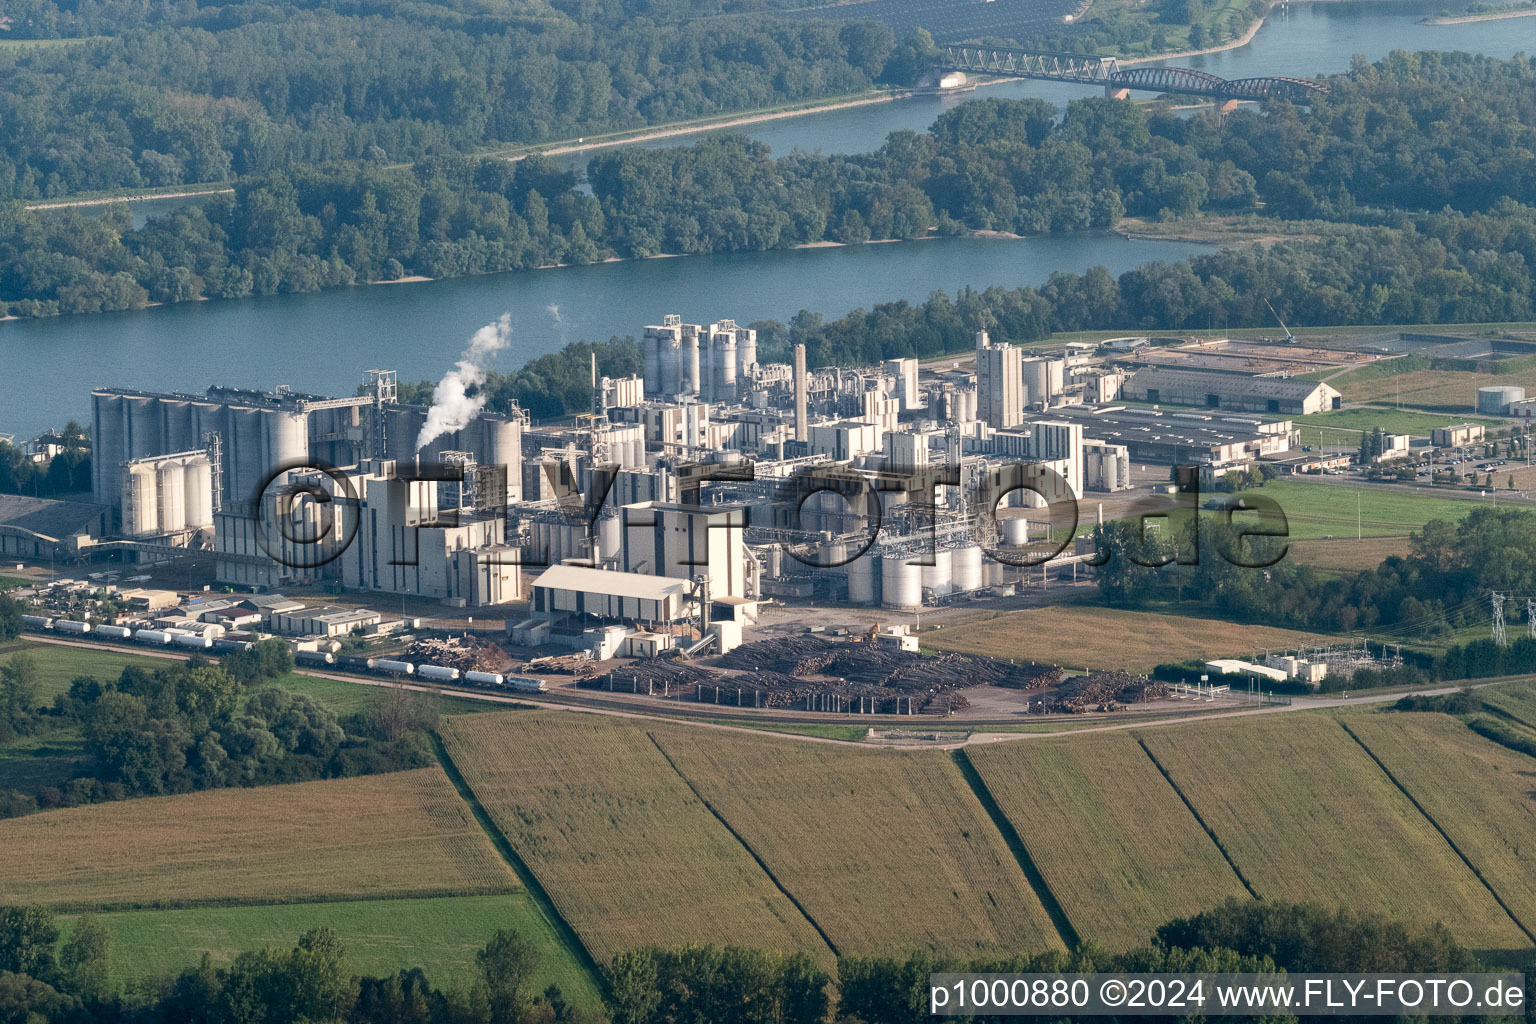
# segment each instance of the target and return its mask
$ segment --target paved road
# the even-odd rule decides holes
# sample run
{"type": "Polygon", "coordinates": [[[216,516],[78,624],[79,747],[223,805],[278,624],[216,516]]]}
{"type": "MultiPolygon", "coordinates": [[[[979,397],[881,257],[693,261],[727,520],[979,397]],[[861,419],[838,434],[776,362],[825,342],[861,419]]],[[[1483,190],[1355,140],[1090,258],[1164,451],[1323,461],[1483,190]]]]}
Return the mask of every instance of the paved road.
{"type": "MultiPolygon", "coordinates": [[[[762,722],[763,726],[817,725],[830,726],[872,726],[879,729],[918,732],[971,728],[970,734],[951,742],[895,741],[872,744],[790,733],[776,734],[792,740],[843,745],[878,746],[889,749],[956,749],[977,744],[1031,740],[1072,734],[1167,726],[1205,720],[1388,703],[1410,695],[1432,696],[1457,692],[1462,685],[1375,691],[1354,697],[1295,697],[1290,705],[1199,707],[1194,703],[1162,713],[1125,713],[1131,717],[1085,727],[1080,715],[1036,716],[1030,720],[993,720],[935,719],[925,716],[799,715],[679,703],[662,710],[588,691],[581,696],[554,694],[500,694],[299,668],[297,674],[361,685],[443,695],[510,706],[578,712],[694,726],[761,736],[763,729],[728,723],[749,718],[762,722]],[[1062,725],[1052,732],[987,732],[988,725],[1062,725]]],[[[25,634],[28,641],[59,646],[112,650],[141,656],[180,661],[189,660],[190,654],[25,634]]],[[[1474,689],[1526,676],[1486,679],[1472,684],[1474,689]]]]}

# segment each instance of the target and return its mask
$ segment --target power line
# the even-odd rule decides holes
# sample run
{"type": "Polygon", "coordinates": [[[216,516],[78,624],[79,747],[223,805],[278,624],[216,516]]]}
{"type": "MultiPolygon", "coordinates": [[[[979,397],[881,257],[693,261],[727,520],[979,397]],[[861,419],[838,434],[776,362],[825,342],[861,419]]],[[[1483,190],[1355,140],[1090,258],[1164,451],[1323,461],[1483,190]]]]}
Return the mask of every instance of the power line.
{"type": "Polygon", "coordinates": [[[1504,596],[1496,591],[1491,593],[1493,615],[1492,626],[1492,640],[1501,647],[1507,644],[1504,610],[1504,596]]]}

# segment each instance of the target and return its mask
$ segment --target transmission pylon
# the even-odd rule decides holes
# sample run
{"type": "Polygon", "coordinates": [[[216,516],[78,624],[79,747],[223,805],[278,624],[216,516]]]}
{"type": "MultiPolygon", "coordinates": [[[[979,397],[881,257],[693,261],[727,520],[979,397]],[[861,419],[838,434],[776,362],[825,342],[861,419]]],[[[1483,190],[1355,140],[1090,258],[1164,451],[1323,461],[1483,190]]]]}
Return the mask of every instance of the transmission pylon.
{"type": "Polygon", "coordinates": [[[1507,642],[1504,611],[1504,595],[1492,591],[1491,596],[1493,616],[1492,623],[1492,639],[1498,646],[1504,646],[1507,642]]]}
{"type": "Polygon", "coordinates": [[[1532,638],[1536,638],[1536,599],[1530,598],[1526,598],[1526,612],[1528,628],[1528,636],[1532,638]]]}

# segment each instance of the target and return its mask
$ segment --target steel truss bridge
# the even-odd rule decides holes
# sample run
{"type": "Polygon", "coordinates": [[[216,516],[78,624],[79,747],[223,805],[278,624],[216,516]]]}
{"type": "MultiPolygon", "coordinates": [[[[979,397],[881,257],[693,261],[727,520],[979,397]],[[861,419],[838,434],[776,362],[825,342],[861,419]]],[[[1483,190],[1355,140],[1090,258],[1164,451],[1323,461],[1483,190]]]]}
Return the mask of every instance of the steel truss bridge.
{"type": "Polygon", "coordinates": [[[937,64],[941,69],[1103,86],[1109,96],[1127,89],[1208,97],[1223,101],[1281,99],[1306,105],[1329,92],[1326,87],[1308,80],[1288,77],[1268,77],[1228,80],[1200,70],[1162,66],[1120,68],[1115,58],[1083,54],[1059,53],[967,45],[953,45],[942,48],[937,64]]]}

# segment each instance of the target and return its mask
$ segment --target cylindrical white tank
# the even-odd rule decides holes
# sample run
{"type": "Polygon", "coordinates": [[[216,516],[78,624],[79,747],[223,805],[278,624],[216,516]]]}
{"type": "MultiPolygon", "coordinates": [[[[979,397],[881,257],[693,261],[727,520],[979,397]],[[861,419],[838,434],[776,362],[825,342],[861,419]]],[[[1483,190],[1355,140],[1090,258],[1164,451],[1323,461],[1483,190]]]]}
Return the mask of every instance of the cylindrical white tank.
{"type": "Polygon", "coordinates": [[[598,529],[598,542],[599,558],[616,558],[620,553],[622,538],[622,525],[620,517],[616,515],[610,515],[599,520],[598,529]]]}
{"type": "Polygon", "coordinates": [[[954,582],[951,549],[941,549],[932,553],[933,565],[925,565],[921,567],[921,584],[923,588],[932,592],[938,597],[951,593],[954,589],[954,582]]]}
{"type": "Polygon", "coordinates": [[[756,339],[756,330],[744,329],[738,329],[737,336],[736,354],[737,364],[737,379],[742,380],[749,380],[757,362],[756,339]]]}
{"type": "Polygon", "coordinates": [[[701,392],[699,337],[697,332],[689,330],[685,334],[682,345],[682,390],[691,394],[697,395],[701,392]]]}
{"type": "Polygon", "coordinates": [[[848,599],[851,604],[868,605],[874,604],[876,599],[875,584],[875,568],[876,556],[868,551],[848,564],[847,568],[848,582],[848,599]]]}
{"type": "Polygon", "coordinates": [[[307,423],[303,413],[287,410],[266,413],[268,436],[268,462],[263,468],[264,473],[270,473],[280,466],[292,466],[304,461],[308,454],[307,423]]]}
{"type": "Polygon", "coordinates": [[[506,472],[507,490],[507,501],[510,503],[520,498],[522,466],[521,449],[522,426],[520,420],[483,420],[487,438],[486,462],[491,465],[504,468],[506,472]]]}
{"type": "Polygon", "coordinates": [[[970,545],[953,550],[952,557],[953,585],[958,592],[968,592],[980,589],[985,585],[982,565],[983,559],[980,546],[970,545]]]}
{"type": "Polygon", "coordinates": [[[1479,387],[1477,395],[1477,412],[1486,414],[1503,415],[1510,404],[1525,400],[1526,394],[1524,387],[1506,385],[1479,387]]]}
{"type": "Polygon", "coordinates": [[[456,681],[460,674],[457,668],[433,665],[420,665],[415,672],[418,677],[441,681],[456,681]]]}
{"type": "Polygon", "coordinates": [[[656,397],[661,394],[660,350],[661,341],[655,334],[647,332],[643,340],[643,356],[642,373],[645,397],[656,397]]]}
{"type": "Polygon", "coordinates": [[[660,364],[661,395],[666,398],[674,397],[681,389],[681,373],[682,353],[681,340],[674,335],[661,339],[658,356],[660,364]]]}
{"type": "Polygon", "coordinates": [[[922,573],[919,566],[908,564],[909,555],[894,555],[883,558],[881,566],[882,580],[882,606],[895,609],[915,609],[921,607],[922,601],[921,589],[922,583],[922,573]]]}
{"type": "Polygon", "coordinates": [[[1028,544],[1028,520],[1023,518],[1010,518],[1000,520],[1002,528],[1002,538],[1004,546],[1022,548],[1028,544]]]}
{"type": "Polygon", "coordinates": [[[1024,381],[1026,392],[1026,403],[1031,404],[1041,403],[1048,400],[1050,389],[1050,381],[1049,360],[1041,359],[1024,360],[1024,381]]]}
{"type": "Polygon", "coordinates": [[[186,528],[186,509],[184,484],[185,466],[178,461],[161,463],[157,470],[157,482],[159,501],[159,528],[162,533],[176,533],[186,528]]]}
{"type": "Polygon", "coordinates": [[[737,344],[734,331],[725,331],[712,336],[711,341],[713,378],[711,385],[713,400],[717,402],[734,402],[736,394],[737,344]]]}
{"type": "Polygon", "coordinates": [[[156,470],[149,464],[139,464],[129,468],[128,492],[125,496],[125,516],[124,531],[130,536],[151,536],[159,533],[159,502],[156,470]]]}
{"type": "Polygon", "coordinates": [[[213,526],[213,505],[211,464],[205,456],[197,456],[188,460],[184,469],[183,480],[186,520],[185,525],[196,530],[213,526]]]}
{"type": "Polygon", "coordinates": [[[464,680],[471,683],[498,687],[502,686],[505,680],[503,675],[499,673],[470,670],[464,673],[464,680]]]}

